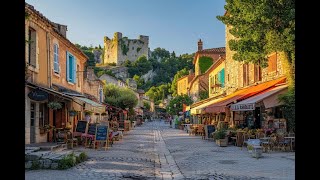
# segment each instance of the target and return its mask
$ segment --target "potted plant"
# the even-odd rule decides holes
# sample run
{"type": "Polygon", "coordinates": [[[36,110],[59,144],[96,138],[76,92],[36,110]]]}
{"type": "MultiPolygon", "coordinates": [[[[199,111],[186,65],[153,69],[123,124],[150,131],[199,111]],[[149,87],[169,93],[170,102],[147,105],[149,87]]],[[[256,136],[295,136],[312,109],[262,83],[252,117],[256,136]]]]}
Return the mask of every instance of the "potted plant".
{"type": "Polygon", "coordinates": [[[55,127],[48,124],[46,125],[42,126],[44,127],[39,127],[40,131],[40,134],[44,134],[49,132],[50,130],[54,128],[55,127]]]}
{"type": "Polygon", "coordinates": [[[89,116],[93,114],[93,112],[88,110],[85,110],[84,112],[86,116],[89,115],[89,116]]]}
{"type": "Polygon", "coordinates": [[[214,135],[215,140],[217,145],[219,145],[221,147],[226,147],[228,143],[228,140],[226,135],[226,131],[224,130],[219,130],[215,132],[214,135]]]}
{"type": "Polygon", "coordinates": [[[54,101],[52,101],[48,103],[48,107],[51,109],[55,110],[60,109],[62,108],[62,104],[60,102],[54,101]]]}

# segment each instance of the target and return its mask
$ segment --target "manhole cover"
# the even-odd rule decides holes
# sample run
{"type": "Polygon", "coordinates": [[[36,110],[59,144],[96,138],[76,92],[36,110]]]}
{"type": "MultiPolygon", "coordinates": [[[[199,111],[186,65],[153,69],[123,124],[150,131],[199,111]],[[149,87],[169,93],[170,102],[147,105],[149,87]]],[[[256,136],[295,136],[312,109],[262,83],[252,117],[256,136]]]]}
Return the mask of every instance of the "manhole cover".
{"type": "Polygon", "coordinates": [[[237,162],[233,160],[220,160],[219,163],[222,164],[234,164],[237,162]]]}

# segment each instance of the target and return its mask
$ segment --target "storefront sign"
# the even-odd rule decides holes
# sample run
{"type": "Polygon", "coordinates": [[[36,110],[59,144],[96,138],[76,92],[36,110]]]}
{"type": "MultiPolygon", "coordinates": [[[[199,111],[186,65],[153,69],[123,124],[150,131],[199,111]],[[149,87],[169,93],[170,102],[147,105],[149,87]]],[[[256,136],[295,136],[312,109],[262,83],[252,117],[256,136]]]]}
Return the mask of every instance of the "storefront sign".
{"type": "Polygon", "coordinates": [[[230,111],[243,111],[254,110],[255,108],[255,104],[232,104],[230,109],[232,110],[230,111]]]}
{"type": "Polygon", "coordinates": [[[34,90],[30,92],[29,92],[28,96],[31,100],[38,101],[43,101],[48,99],[48,93],[38,89],[36,89],[34,90]]]}

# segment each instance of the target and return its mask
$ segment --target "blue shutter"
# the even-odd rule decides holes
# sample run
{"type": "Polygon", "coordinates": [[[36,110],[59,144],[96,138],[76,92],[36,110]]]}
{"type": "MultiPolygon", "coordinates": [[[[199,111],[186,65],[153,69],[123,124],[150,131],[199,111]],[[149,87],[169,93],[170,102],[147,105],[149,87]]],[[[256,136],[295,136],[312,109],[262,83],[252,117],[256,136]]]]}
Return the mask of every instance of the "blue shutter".
{"type": "Polygon", "coordinates": [[[73,72],[72,70],[73,74],[73,83],[76,83],[76,70],[77,72],[76,66],[77,62],[76,64],[76,58],[74,55],[73,60],[73,72]]]}
{"type": "Polygon", "coordinates": [[[221,86],[223,88],[224,88],[225,82],[225,72],[224,67],[220,72],[221,86]]]}
{"type": "Polygon", "coordinates": [[[66,77],[67,81],[70,81],[69,72],[69,54],[70,53],[66,52],[66,77]]]}

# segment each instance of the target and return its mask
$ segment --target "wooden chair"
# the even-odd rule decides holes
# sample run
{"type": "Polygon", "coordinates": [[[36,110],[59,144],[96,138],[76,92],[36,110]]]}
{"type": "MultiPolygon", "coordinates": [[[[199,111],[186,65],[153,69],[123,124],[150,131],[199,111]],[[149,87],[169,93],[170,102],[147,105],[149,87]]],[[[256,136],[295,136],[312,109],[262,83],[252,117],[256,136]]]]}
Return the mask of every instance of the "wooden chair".
{"type": "Polygon", "coordinates": [[[204,126],[199,126],[197,130],[197,133],[202,136],[202,139],[205,139],[204,126]]]}
{"type": "Polygon", "coordinates": [[[236,135],[236,146],[241,147],[242,150],[243,140],[244,142],[243,137],[243,132],[237,132],[236,135]]]}

